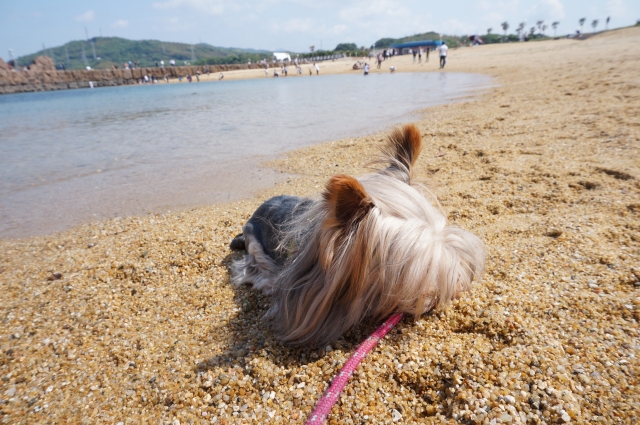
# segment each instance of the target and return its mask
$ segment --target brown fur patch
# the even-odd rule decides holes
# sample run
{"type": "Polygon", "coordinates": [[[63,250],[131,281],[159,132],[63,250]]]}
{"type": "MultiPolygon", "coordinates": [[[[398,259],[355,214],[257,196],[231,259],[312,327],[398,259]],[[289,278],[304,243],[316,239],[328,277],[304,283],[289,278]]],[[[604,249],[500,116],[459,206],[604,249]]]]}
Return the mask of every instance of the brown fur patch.
{"type": "Polygon", "coordinates": [[[332,211],[338,225],[342,226],[359,221],[374,206],[361,183],[355,178],[345,175],[338,175],[331,178],[327,184],[324,196],[330,211],[332,211]]]}
{"type": "Polygon", "coordinates": [[[394,130],[389,137],[390,148],[393,150],[395,159],[401,162],[407,169],[411,168],[417,159],[421,151],[421,135],[416,126],[412,124],[408,124],[401,129],[394,130]]]}

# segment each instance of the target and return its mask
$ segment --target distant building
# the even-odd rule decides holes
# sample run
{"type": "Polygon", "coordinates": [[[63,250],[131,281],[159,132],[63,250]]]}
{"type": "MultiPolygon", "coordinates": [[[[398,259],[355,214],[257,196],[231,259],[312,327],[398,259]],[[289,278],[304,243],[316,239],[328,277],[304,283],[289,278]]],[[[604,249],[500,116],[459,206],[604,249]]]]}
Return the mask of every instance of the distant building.
{"type": "Polygon", "coordinates": [[[279,62],[291,62],[291,58],[289,53],[279,52],[274,52],[273,55],[274,60],[278,61],[279,62]]]}
{"type": "Polygon", "coordinates": [[[391,44],[390,47],[396,50],[400,54],[407,54],[410,50],[422,48],[424,52],[428,48],[433,50],[442,44],[442,42],[438,40],[424,40],[420,41],[416,41],[403,43],[391,44]]]}

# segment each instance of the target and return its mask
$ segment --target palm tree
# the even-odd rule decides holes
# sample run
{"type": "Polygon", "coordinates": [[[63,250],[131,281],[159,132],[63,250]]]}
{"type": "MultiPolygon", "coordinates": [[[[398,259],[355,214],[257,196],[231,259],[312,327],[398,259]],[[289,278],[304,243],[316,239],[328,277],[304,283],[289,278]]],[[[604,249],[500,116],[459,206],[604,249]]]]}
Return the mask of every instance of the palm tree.
{"type": "Polygon", "coordinates": [[[579,23],[581,27],[581,31],[582,33],[582,28],[586,20],[586,18],[581,18],[579,21],[579,23]]]}
{"type": "Polygon", "coordinates": [[[529,32],[531,37],[532,39],[535,33],[536,28],[535,27],[531,27],[529,32]]]}
{"type": "Polygon", "coordinates": [[[313,53],[315,50],[315,45],[314,47],[313,45],[309,47],[311,53],[313,53]]]}
{"type": "Polygon", "coordinates": [[[559,22],[557,21],[552,23],[552,26],[554,30],[554,38],[556,37],[557,29],[558,24],[559,26],[559,22]]]}
{"type": "Polygon", "coordinates": [[[487,35],[490,35],[492,32],[492,28],[488,28],[487,31],[487,35]]]}
{"type": "Polygon", "coordinates": [[[509,27],[509,25],[507,21],[506,21],[502,23],[501,26],[504,31],[505,37],[505,39],[507,35],[507,31],[509,27]]]}
{"type": "Polygon", "coordinates": [[[540,20],[536,22],[537,28],[538,26],[538,31],[541,32],[541,28],[544,22],[543,20],[540,20]]]}
{"type": "Polygon", "coordinates": [[[593,28],[593,31],[594,33],[597,26],[599,21],[597,20],[593,20],[592,24],[591,24],[593,28]]]}
{"type": "Polygon", "coordinates": [[[607,16],[606,23],[606,28],[604,29],[608,30],[608,24],[610,20],[610,15],[608,18],[607,16]]]}
{"type": "Polygon", "coordinates": [[[517,28],[516,31],[518,35],[519,40],[521,35],[521,34],[526,24],[525,22],[521,22],[517,28]]]}
{"type": "Polygon", "coordinates": [[[548,27],[547,25],[542,25],[541,30],[542,30],[542,34],[545,35],[545,32],[548,27]]]}

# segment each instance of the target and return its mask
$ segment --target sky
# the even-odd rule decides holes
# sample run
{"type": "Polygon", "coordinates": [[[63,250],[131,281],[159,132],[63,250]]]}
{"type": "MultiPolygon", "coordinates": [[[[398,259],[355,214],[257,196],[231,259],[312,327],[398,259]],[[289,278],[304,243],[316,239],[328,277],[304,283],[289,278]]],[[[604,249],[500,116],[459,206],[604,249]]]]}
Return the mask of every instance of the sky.
{"type": "MultiPolygon", "coordinates": [[[[599,19],[598,29],[604,29],[606,17],[611,16],[609,28],[633,25],[640,19],[640,0],[477,0],[473,1],[391,0],[122,0],[99,1],[83,0],[26,0],[16,1],[0,0],[0,57],[8,61],[10,48],[16,57],[36,52],[44,46],[55,47],[70,41],[85,38],[85,27],[89,36],[115,36],[138,40],[146,39],[190,43],[202,42],[217,46],[308,52],[310,47],[332,49],[340,42],[369,46],[382,37],[400,37],[430,31],[451,35],[484,34],[488,28],[502,34],[501,23],[507,20],[513,33],[520,22],[526,22],[528,29],[541,19],[547,24],[558,21],[557,35],[575,32],[580,18],[586,18],[585,32],[592,30],[591,21],[599,19]]],[[[553,35],[553,30],[549,29],[546,34],[553,35]]]]}

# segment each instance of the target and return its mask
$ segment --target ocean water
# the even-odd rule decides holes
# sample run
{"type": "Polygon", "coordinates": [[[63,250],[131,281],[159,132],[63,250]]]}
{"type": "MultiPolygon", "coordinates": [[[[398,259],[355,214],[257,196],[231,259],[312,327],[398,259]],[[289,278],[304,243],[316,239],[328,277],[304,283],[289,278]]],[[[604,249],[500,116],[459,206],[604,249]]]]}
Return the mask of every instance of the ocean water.
{"type": "Polygon", "coordinates": [[[491,86],[490,76],[450,73],[396,73],[392,74],[313,76],[213,82],[145,85],[8,95],[0,96],[0,237],[21,237],[58,231],[81,222],[120,215],[162,212],[242,198],[273,184],[281,175],[260,166],[261,162],[295,148],[349,136],[364,135],[416,117],[413,112],[419,109],[456,100],[491,86]]]}

